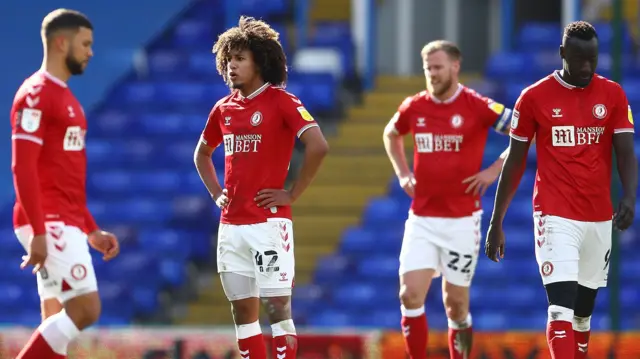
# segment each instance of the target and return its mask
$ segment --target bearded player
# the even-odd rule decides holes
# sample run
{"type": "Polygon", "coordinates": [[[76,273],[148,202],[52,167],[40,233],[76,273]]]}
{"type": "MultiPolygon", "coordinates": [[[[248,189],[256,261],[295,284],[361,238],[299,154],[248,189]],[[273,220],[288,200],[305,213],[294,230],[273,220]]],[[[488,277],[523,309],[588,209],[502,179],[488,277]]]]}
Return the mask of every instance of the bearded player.
{"type": "Polygon", "coordinates": [[[238,25],[222,34],[213,48],[216,58],[217,70],[232,90],[231,94],[223,98],[213,107],[195,153],[196,167],[207,189],[222,212],[218,236],[217,262],[224,291],[232,306],[240,354],[243,358],[266,359],[267,355],[259,321],[260,299],[266,310],[272,328],[274,357],[285,359],[295,358],[297,342],[295,328],[291,314],[291,295],[294,278],[294,249],[290,206],[307,188],[316,174],[328,150],[328,146],[318,125],[298,98],[282,89],[287,79],[286,57],[276,33],[267,23],[243,16],[238,25]],[[289,191],[284,188],[296,137],[305,145],[304,163],[295,183],[289,191]],[[212,152],[219,144],[225,147],[225,189],[221,188],[211,161],[212,152]]]}
{"type": "Polygon", "coordinates": [[[45,56],[40,70],[24,81],[16,94],[11,111],[12,139],[12,168],[17,199],[14,209],[14,224],[17,237],[27,251],[20,268],[33,267],[33,273],[37,275],[38,290],[41,300],[43,321],[17,358],[28,359],[66,358],[67,344],[99,318],[101,306],[88,243],[104,254],[104,259],[109,260],[118,254],[118,244],[114,235],[100,230],[86,206],[86,165],[85,136],[87,125],[83,109],[66,84],[72,75],[81,75],[92,55],[93,32],[91,22],[82,14],[74,10],[58,9],[47,15],[43,20],[41,32],[45,56]]]}
{"type": "Polygon", "coordinates": [[[634,219],[637,183],[637,161],[634,151],[634,131],[633,120],[626,96],[620,85],[595,73],[598,59],[598,36],[593,26],[583,20],[566,25],[560,51],[563,67],[524,90],[517,101],[512,117],[510,149],[499,183],[490,228],[487,235],[485,250],[487,256],[495,262],[504,257],[505,237],[501,226],[508,206],[517,188],[526,165],[526,156],[531,140],[535,134],[538,163],[533,199],[535,248],[536,257],[548,299],[547,340],[553,359],[583,359],[587,357],[591,318],[598,289],[606,286],[611,248],[612,226],[620,230],[626,230],[634,219]],[[612,149],[616,152],[618,172],[623,185],[623,196],[614,214],[610,190],[611,183],[612,149]]]}
{"type": "Polygon", "coordinates": [[[407,353],[413,359],[426,357],[428,329],[424,306],[425,299],[433,278],[442,273],[444,278],[442,286],[444,305],[448,319],[450,358],[469,358],[472,341],[472,321],[469,309],[469,289],[476,266],[479,251],[481,212],[480,198],[498,176],[507,150],[486,170],[480,171],[489,128],[506,135],[511,110],[492,100],[484,97],[459,83],[461,52],[455,44],[445,41],[435,41],[426,45],[421,53],[427,86],[427,90],[406,99],[385,129],[384,136],[385,147],[401,186],[413,199],[405,230],[400,257],[400,294],[403,331],[407,353]],[[414,138],[414,173],[408,168],[402,137],[410,133],[414,138]]]}

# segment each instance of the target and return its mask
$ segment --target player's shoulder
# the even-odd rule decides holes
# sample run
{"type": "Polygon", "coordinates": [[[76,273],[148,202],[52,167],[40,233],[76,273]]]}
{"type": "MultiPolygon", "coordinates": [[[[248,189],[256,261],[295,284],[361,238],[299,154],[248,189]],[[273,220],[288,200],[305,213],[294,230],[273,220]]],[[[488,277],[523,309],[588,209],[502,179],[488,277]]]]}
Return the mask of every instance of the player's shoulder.
{"type": "Polygon", "coordinates": [[[284,87],[279,86],[271,85],[266,90],[268,97],[277,101],[290,102],[298,106],[302,104],[301,100],[299,99],[297,95],[289,91],[284,87]]]}
{"type": "Polygon", "coordinates": [[[486,103],[494,102],[494,100],[480,93],[474,89],[471,88],[464,85],[460,84],[460,92],[458,96],[462,97],[460,98],[465,98],[471,101],[475,102],[479,102],[483,104],[488,104],[486,103]]]}
{"type": "Polygon", "coordinates": [[[595,74],[592,80],[595,85],[600,89],[604,91],[623,91],[623,89],[621,85],[617,82],[607,78],[604,76],[597,74],[595,74]]]}
{"type": "Polygon", "coordinates": [[[550,90],[557,89],[557,80],[554,78],[555,74],[550,74],[540,79],[534,83],[524,88],[521,92],[520,97],[523,98],[546,97],[550,95],[550,90]]]}
{"type": "Polygon", "coordinates": [[[24,104],[30,107],[38,107],[48,101],[50,97],[60,95],[63,89],[66,88],[66,84],[60,80],[55,81],[51,76],[47,76],[44,72],[38,71],[25,79],[17,91],[14,100],[14,104],[19,105],[24,104]]]}
{"type": "Polygon", "coordinates": [[[399,111],[406,111],[417,105],[423,105],[432,101],[429,93],[425,89],[413,95],[406,97],[401,103],[399,107],[399,111]]]}

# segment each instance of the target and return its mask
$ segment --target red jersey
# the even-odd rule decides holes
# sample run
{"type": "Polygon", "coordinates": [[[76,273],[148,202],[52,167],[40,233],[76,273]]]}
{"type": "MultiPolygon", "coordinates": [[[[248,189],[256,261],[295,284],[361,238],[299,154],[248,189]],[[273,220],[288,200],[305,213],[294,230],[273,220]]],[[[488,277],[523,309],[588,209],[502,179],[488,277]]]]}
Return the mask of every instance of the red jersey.
{"type": "Polygon", "coordinates": [[[578,88],[565,82],[557,71],[550,75],[524,90],[516,103],[511,124],[511,138],[522,141],[530,141],[535,135],[538,163],[533,199],[534,211],[580,221],[607,221],[612,219],[613,211],[610,195],[612,156],[612,141],[615,133],[634,133],[633,120],[626,96],[620,85],[596,74],[586,88],[578,88]]]}
{"type": "Polygon", "coordinates": [[[43,71],[39,71],[24,81],[15,96],[10,115],[12,131],[12,167],[17,198],[14,208],[14,226],[32,225],[35,234],[44,234],[44,221],[61,221],[68,225],[76,226],[89,232],[98,229],[86,207],[86,169],[85,136],[87,125],[83,109],[64,81],[58,79],[43,71]]]}
{"type": "Polygon", "coordinates": [[[300,136],[308,129],[318,125],[299,99],[281,88],[266,84],[246,98],[237,91],[219,101],[213,108],[210,114],[201,139],[207,146],[216,147],[223,143],[225,154],[225,187],[228,191],[229,203],[222,211],[221,222],[231,224],[252,224],[265,222],[269,218],[291,218],[291,208],[288,206],[269,209],[258,207],[254,199],[260,189],[284,189],[285,182],[296,138],[300,136]]]}
{"type": "Polygon", "coordinates": [[[411,132],[414,138],[414,175],[416,180],[415,195],[411,205],[412,212],[419,216],[446,217],[452,218],[469,216],[481,209],[480,195],[464,194],[468,185],[461,182],[465,179],[477,173],[481,168],[483,155],[488,135],[488,130],[492,127],[501,132],[508,126],[511,110],[507,109],[501,104],[482,96],[460,84],[457,92],[449,99],[443,102],[424,91],[406,99],[400,106],[392,121],[398,134],[403,135],[411,132]]]}

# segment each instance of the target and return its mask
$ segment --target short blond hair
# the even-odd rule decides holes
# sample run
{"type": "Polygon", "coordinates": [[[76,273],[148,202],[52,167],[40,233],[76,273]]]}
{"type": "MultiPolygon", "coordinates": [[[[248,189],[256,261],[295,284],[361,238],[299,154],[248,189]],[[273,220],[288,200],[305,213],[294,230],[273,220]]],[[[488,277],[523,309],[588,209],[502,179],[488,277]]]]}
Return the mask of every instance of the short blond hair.
{"type": "Polygon", "coordinates": [[[458,60],[458,61],[462,59],[462,53],[458,46],[452,42],[445,40],[436,40],[428,43],[422,48],[421,53],[422,56],[429,55],[435,52],[440,51],[444,51],[448,55],[451,60],[458,60]]]}

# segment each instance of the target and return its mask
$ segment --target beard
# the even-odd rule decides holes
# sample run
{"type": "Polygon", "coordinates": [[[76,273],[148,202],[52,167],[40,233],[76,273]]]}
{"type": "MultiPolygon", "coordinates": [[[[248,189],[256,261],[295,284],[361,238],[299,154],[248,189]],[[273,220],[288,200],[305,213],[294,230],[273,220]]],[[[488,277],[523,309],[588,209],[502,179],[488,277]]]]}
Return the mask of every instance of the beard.
{"type": "Polygon", "coordinates": [[[65,59],[65,63],[69,71],[72,75],[81,75],[84,71],[84,69],[83,64],[75,59],[69,54],[65,59]]]}

